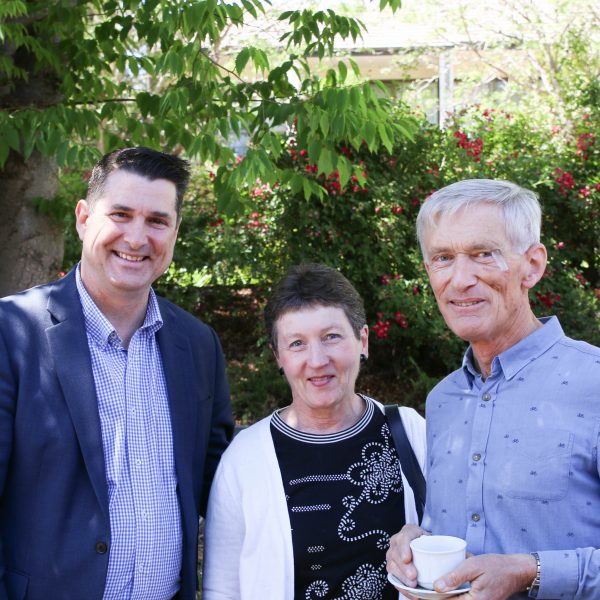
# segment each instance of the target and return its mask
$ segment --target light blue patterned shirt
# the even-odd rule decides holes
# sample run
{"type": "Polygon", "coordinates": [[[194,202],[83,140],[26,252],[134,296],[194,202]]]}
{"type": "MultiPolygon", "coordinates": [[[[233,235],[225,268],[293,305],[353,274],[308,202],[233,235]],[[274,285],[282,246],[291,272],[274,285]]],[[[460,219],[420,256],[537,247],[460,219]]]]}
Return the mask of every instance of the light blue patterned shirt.
{"type": "Polygon", "coordinates": [[[178,592],[181,564],[182,532],[178,499],[168,395],[156,333],[163,324],[155,294],[151,289],[144,324],[132,336],[128,349],[124,348],[114,328],[94,303],[82,283],[78,266],[76,275],[77,287],[82,305],[91,357],[100,418],[108,493],[111,537],[107,578],[103,598],[107,600],[169,600],[178,592]]]}
{"type": "MultiPolygon", "coordinates": [[[[447,377],[434,388],[427,399],[428,477],[427,504],[423,527],[435,533],[458,536],[467,540],[467,550],[475,554],[539,552],[541,563],[540,599],[598,600],[600,596],[600,465],[598,454],[600,439],[600,348],[566,337],[556,317],[541,320],[545,325],[492,360],[492,373],[484,382],[474,367],[470,348],[466,353],[462,367],[447,377]]],[[[513,598],[526,598],[525,592],[513,598]]]]}

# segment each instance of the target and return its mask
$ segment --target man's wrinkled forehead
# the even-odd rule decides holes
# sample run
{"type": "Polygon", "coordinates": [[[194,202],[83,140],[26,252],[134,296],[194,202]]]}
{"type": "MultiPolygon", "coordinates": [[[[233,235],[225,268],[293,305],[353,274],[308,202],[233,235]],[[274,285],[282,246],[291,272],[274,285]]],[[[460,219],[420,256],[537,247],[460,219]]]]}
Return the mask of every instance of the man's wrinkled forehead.
{"type": "Polygon", "coordinates": [[[462,251],[481,249],[481,250],[498,248],[503,249],[508,249],[510,242],[508,237],[505,218],[502,210],[497,206],[484,202],[460,208],[456,211],[441,211],[435,214],[424,229],[424,245],[428,254],[434,252],[454,249],[462,251]]]}

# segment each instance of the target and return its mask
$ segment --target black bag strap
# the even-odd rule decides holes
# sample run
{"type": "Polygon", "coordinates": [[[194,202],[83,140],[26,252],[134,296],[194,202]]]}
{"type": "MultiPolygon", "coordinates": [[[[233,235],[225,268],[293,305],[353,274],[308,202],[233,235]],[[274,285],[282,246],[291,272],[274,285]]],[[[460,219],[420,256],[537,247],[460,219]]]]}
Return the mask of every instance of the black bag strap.
{"type": "Polygon", "coordinates": [[[397,405],[385,405],[385,414],[390,430],[400,461],[402,470],[414,494],[419,523],[422,521],[426,495],[426,482],[416,456],[407,436],[397,405]]]}

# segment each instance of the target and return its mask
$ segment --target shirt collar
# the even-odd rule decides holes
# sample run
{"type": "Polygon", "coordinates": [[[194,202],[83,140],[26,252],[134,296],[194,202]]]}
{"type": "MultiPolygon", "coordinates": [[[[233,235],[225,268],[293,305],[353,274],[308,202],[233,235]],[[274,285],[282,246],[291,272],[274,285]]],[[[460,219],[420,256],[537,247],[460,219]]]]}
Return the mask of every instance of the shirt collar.
{"type": "MultiPolygon", "coordinates": [[[[505,378],[509,380],[528,364],[534,361],[545,352],[562,337],[564,337],[564,332],[557,317],[553,316],[538,319],[542,326],[494,358],[492,362],[492,375],[501,369],[505,378]]],[[[469,346],[463,358],[462,365],[462,370],[470,387],[472,387],[474,380],[481,375],[475,365],[472,347],[469,346]]]]}
{"type": "MultiPolygon", "coordinates": [[[[81,278],[79,262],[76,269],[76,285],[82,307],[86,328],[87,331],[96,342],[103,346],[107,345],[112,339],[119,339],[116,331],[114,327],[101,311],[88,293],[81,278]]],[[[150,334],[154,333],[162,327],[163,323],[156,295],[153,289],[150,287],[147,310],[143,324],[139,329],[150,334]]]]}

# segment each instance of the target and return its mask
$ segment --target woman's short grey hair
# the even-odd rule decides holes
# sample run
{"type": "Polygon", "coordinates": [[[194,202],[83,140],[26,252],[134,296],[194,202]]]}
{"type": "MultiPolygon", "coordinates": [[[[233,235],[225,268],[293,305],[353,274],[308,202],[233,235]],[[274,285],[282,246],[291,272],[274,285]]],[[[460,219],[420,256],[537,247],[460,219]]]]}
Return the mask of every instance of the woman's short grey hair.
{"type": "Polygon", "coordinates": [[[322,306],[326,307],[333,306],[343,310],[357,339],[360,339],[360,333],[366,322],[366,317],[363,301],[359,294],[352,284],[338,271],[325,265],[316,263],[304,263],[290,268],[274,288],[268,300],[264,310],[264,318],[269,340],[274,351],[277,352],[277,321],[287,312],[322,306]]]}
{"type": "Polygon", "coordinates": [[[537,195],[533,192],[509,181],[484,179],[471,179],[457,182],[447,186],[433,193],[422,205],[417,218],[417,236],[422,253],[425,258],[424,237],[428,229],[435,227],[442,215],[451,215],[462,209],[468,210],[470,206],[484,203],[498,206],[503,212],[507,238],[511,243],[513,251],[522,253],[532,245],[540,242],[541,228],[541,209],[537,195]]]}

